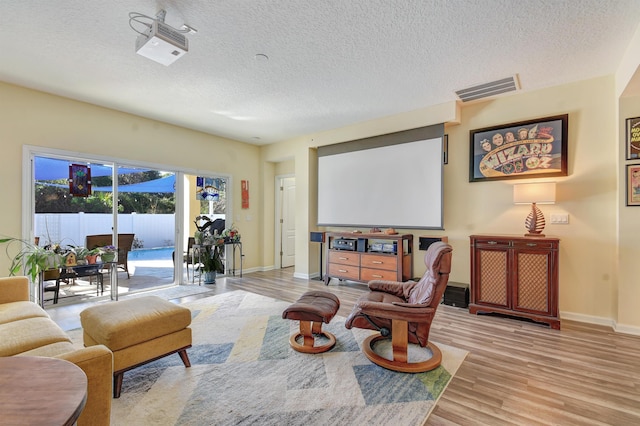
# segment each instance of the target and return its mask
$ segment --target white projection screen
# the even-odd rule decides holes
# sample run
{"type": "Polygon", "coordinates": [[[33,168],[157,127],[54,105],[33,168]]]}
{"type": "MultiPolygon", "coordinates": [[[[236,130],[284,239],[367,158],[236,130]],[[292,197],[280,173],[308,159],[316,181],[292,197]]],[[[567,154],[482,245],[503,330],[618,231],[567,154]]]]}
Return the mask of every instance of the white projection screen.
{"type": "Polygon", "coordinates": [[[436,125],[327,146],[318,147],[318,226],[359,227],[388,227],[414,229],[443,229],[443,146],[444,124],[436,125]]]}

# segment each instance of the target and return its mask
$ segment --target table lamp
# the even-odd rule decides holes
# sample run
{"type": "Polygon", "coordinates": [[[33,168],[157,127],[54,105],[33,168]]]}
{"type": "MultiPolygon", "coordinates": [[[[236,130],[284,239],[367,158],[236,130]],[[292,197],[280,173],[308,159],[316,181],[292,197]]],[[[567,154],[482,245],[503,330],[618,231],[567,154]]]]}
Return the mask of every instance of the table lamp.
{"type": "Polygon", "coordinates": [[[513,200],[514,204],[531,204],[532,209],[525,221],[525,227],[529,232],[524,236],[545,237],[542,233],[546,223],[542,212],[537,206],[537,204],[555,204],[555,199],[556,185],[554,181],[549,183],[514,184],[513,189],[513,200]]]}

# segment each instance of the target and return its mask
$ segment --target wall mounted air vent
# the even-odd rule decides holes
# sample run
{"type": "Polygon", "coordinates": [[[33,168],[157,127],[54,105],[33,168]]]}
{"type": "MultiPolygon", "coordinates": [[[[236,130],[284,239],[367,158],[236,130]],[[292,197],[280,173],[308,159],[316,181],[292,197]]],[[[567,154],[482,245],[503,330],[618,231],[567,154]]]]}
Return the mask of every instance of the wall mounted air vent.
{"type": "Polygon", "coordinates": [[[462,102],[466,102],[494,96],[505,93],[518,90],[519,86],[517,75],[511,77],[505,78],[491,82],[478,85],[464,89],[459,90],[455,92],[462,102]]]}

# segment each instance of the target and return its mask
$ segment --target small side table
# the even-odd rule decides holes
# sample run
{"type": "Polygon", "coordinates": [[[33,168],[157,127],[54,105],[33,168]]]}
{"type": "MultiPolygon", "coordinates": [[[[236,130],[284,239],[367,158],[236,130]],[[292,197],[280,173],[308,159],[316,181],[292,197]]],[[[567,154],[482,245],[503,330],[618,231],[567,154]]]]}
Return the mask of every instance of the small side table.
{"type": "Polygon", "coordinates": [[[192,265],[194,269],[192,276],[192,283],[196,282],[195,281],[195,274],[196,270],[199,270],[198,285],[201,285],[202,279],[202,270],[199,268],[202,263],[201,260],[202,251],[207,249],[207,247],[212,247],[211,244],[192,244],[192,265]],[[196,261],[197,258],[197,263],[196,261]]]}
{"type": "Polygon", "coordinates": [[[232,245],[232,267],[231,271],[233,276],[237,275],[236,274],[236,249],[239,249],[240,265],[240,272],[239,276],[242,277],[243,261],[244,253],[243,255],[242,242],[240,241],[225,241],[225,245],[232,245]]]}
{"type": "MultiPolygon", "coordinates": [[[[233,276],[237,275],[236,274],[236,250],[239,249],[240,265],[240,277],[242,277],[243,259],[244,256],[242,248],[242,241],[225,241],[224,243],[225,247],[230,245],[232,248],[232,267],[230,270],[233,276]]],[[[200,265],[200,257],[203,249],[212,246],[209,244],[193,244],[192,247],[192,265],[200,265]]],[[[200,272],[198,282],[199,286],[201,284],[201,280],[202,272],[200,272]]],[[[195,271],[192,277],[192,282],[195,282],[195,271]]]]}
{"type": "Polygon", "coordinates": [[[41,357],[15,356],[17,357],[0,357],[0,420],[4,424],[73,425],[80,415],[86,403],[87,393],[87,378],[84,372],[77,366],[71,362],[60,359],[41,357]]]}

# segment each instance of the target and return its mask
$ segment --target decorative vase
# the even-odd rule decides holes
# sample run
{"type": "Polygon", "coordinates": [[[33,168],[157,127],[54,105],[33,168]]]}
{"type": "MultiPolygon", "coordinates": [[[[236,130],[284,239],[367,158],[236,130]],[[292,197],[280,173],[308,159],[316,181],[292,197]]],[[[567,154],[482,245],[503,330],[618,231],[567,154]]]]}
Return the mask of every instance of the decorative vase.
{"type": "Polygon", "coordinates": [[[105,253],[100,255],[101,259],[103,263],[113,262],[115,259],[116,254],[114,253],[105,253]]]}
{"type": "Polygon", "coordinates": [[[532,203],[532,209],[525,221],[525,228],[529,231],[528,236],[538,236],[543,237],[545,236],[542,232],[546,224],[543,213],[536,205],[536,203],[532,203]]]}
{"type": "Polygon", "coordinates": [[[86,259],[89,264],[94,264],[98,261],[97,260],[98,255],[88,255],[87,254],[86,259]]]}
{"type": "Polygon", "coordinates": [[[212,284],[216,282],[216,276],[217,274],[215,270],[213,271],[205,271],[204,273],[203,280],[205,284],[212,284]]]}

